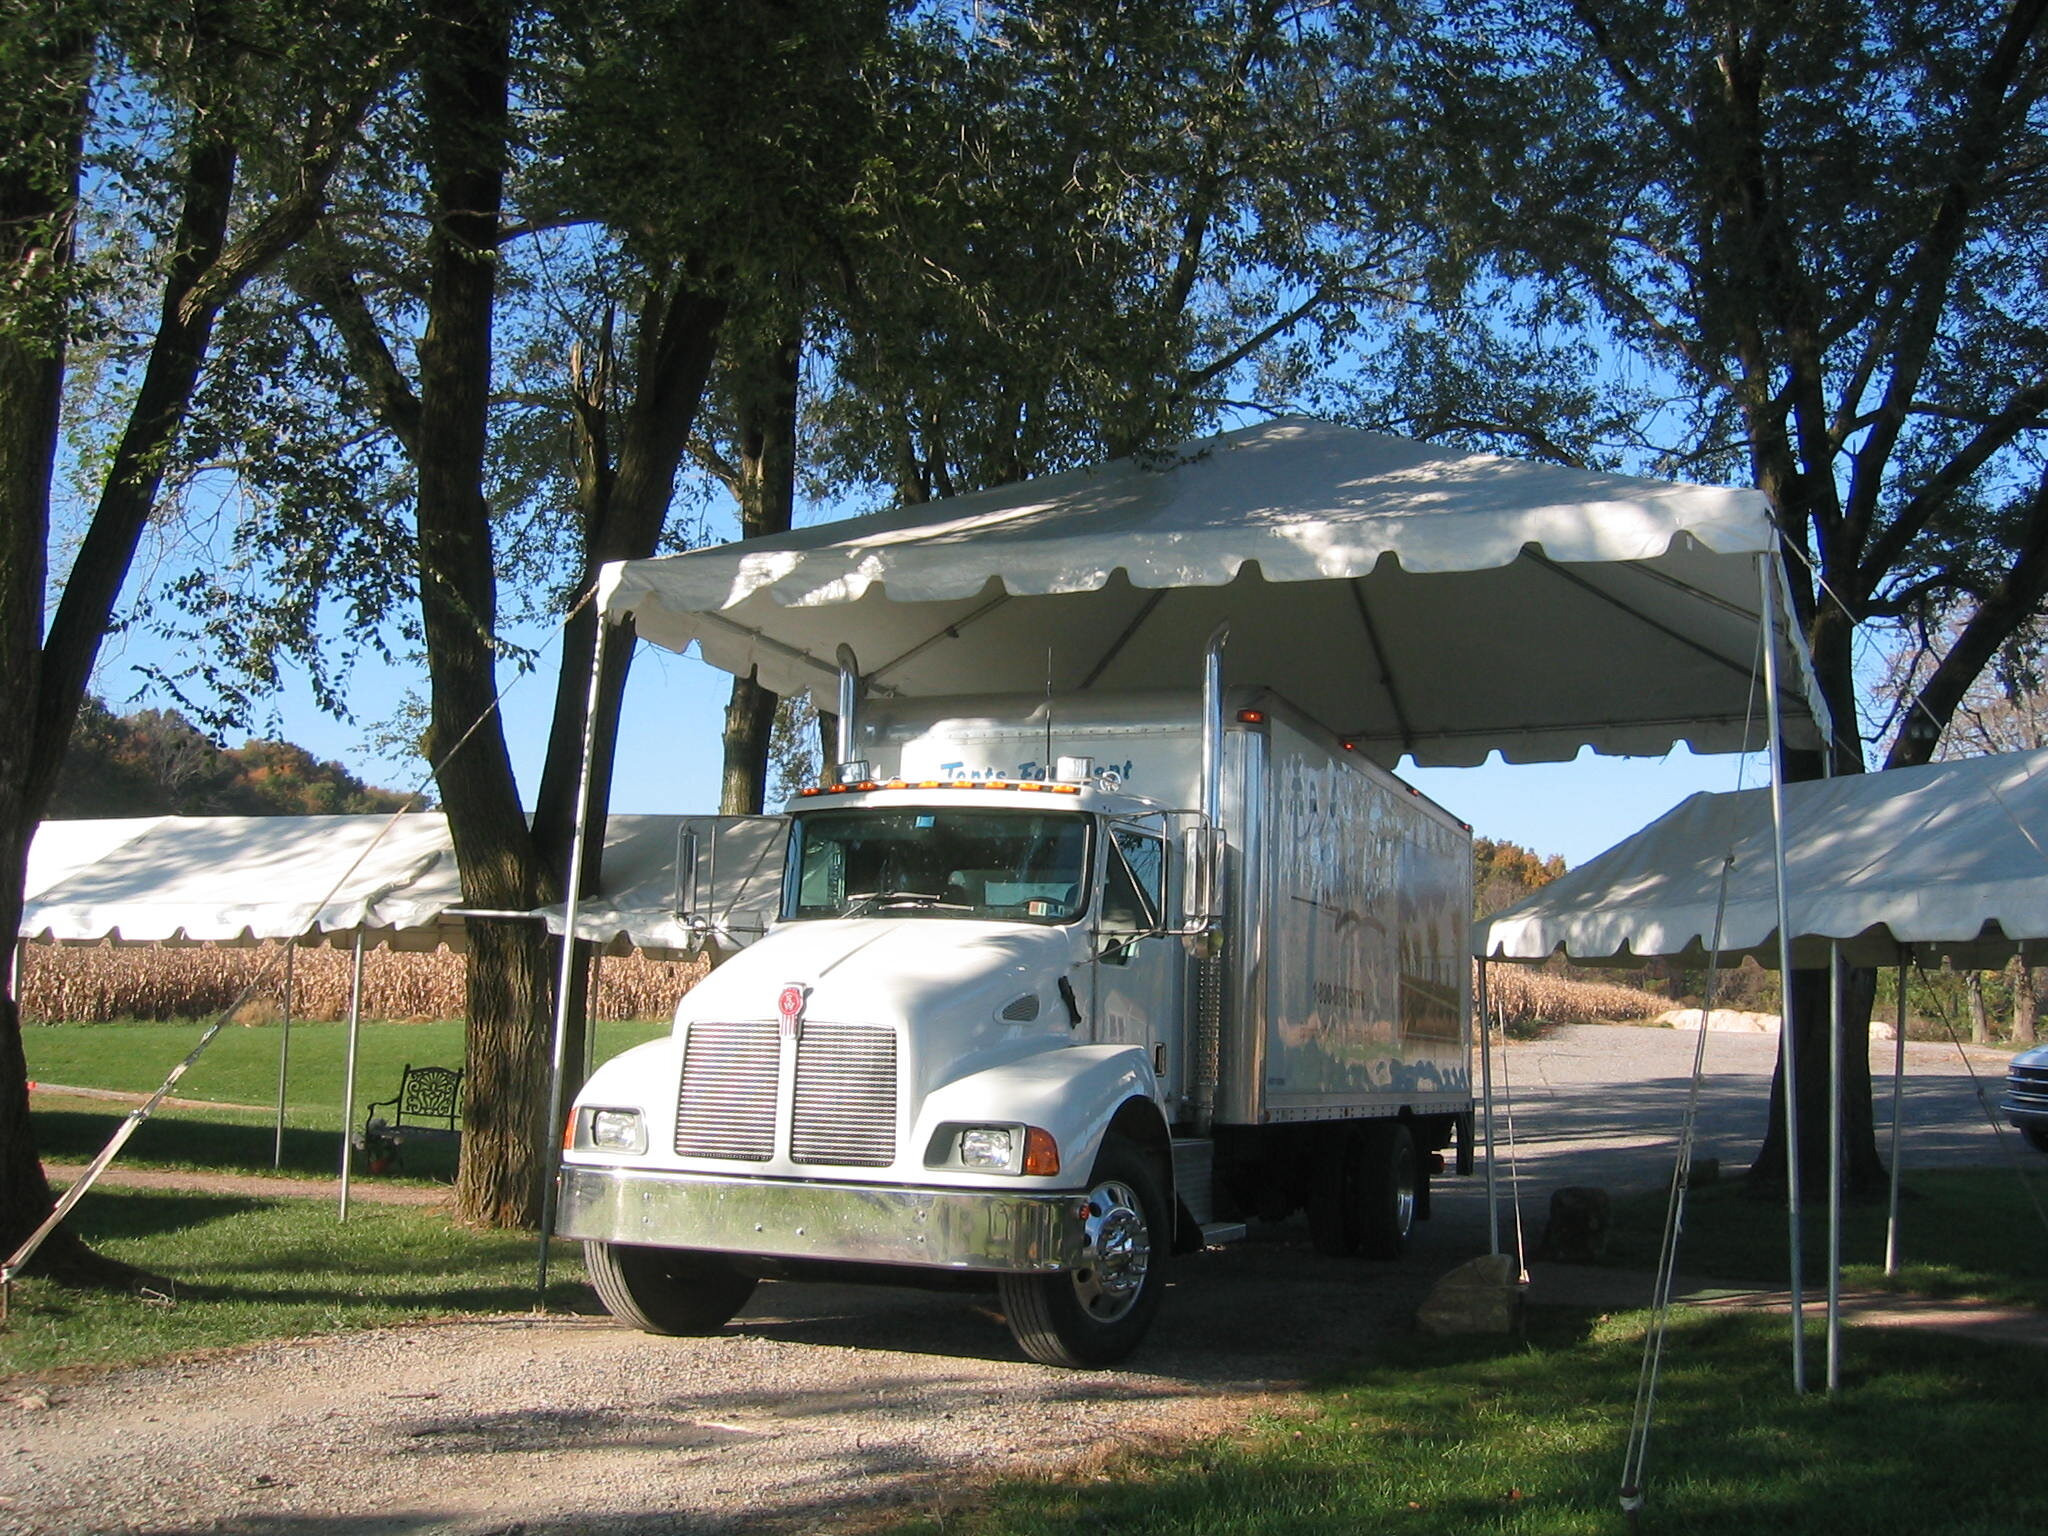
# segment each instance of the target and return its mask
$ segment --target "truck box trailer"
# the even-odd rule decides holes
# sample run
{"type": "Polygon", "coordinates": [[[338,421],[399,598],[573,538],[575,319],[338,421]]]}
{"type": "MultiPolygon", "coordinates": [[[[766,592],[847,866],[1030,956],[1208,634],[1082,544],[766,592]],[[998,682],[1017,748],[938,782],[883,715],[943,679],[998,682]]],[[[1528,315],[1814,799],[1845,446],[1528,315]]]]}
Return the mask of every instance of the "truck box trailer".
{"type": "Polygon", "coordinates": [[[558,1194],[559,1231],[583,1241],[598,1294],[618,1317],[653,1332],[698,1332],[725,1325],[762,1277],[931,1277],[995,1286],[1022,1350],[1047,1364],[1100,1366],[1131,1350],[1153,1321],[1170,1256],[1243,1235],[1245,1222],[1305,1211],[1315,1246],[1328,1253],[1395,1257],[1428,1209],[1431,1174],[1472,1164],[1469,828],[1262,688],[1223,691],[1213,648],[1208,688],[1183,694],[842,702],[841,764],[787,810],[780,867],[752,856],[753,890],[697,893],[704,909],[762,902],[758,877],[775,881],[774,920],[682,998],[672,1033],[600,1065],[570,1113],[558,1194]]]}

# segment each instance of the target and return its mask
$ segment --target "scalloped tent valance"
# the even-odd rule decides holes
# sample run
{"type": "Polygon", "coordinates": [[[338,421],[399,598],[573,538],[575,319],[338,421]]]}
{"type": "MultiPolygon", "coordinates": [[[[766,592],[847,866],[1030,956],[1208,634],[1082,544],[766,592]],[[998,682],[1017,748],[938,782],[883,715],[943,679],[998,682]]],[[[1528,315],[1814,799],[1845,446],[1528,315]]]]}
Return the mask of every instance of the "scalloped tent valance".
{"type": "MultiPolygon", "coordinates": [[[[1908,945],[1924,960],[1946,954],[1965,966],[2001,965],[2027,940],[2033,964],[2048,946],[2048,750],[1986,757],[1784,786],[1793,963],[1824,965],[1827,940],[1839,940],[1850,963],[1890,965],[1908,945]]],[[[1562,950],[1573,962],[1631,964],[1653,955],[1701,961],[1712,943],[1724,861],[1732,858],[1720,947],[1727,960],[1748,952],[1775,968],[1778,924],[1768,790],[1694,795],[1641,831],[1473,929],[1475,955],[1532,961],[1562,950]]]]}
{"type": "MultiPolygon", "coordinates": [[[[809,690],[830,708],[839,644],[852,645],[871,692],[909,696],[1194,687],[1207,634],[1229,620],[1228,678],[1273,683],[1323,723],[1389,765],[1406,754],[1427,765],[1571,759],[1584,744],[1606,753],[1662,753],[1682,739],[1704,753],[1760,745],[1763,728],[1755,686],[1761,600],[1758,560],[1775,558],[1775,538],[1760,494],[1602,474],[1456,451],[1304,420],[1283,420],[1186,445],[1156,459],[1130,460],[736,544],[605,567],[604,612],[670,650],[696,644],[707,661],[784,693],[809,690]]],[[[1779,625],[1787,740],[1811,747],[1820,741],[1801,645],[1779,625]]]]}

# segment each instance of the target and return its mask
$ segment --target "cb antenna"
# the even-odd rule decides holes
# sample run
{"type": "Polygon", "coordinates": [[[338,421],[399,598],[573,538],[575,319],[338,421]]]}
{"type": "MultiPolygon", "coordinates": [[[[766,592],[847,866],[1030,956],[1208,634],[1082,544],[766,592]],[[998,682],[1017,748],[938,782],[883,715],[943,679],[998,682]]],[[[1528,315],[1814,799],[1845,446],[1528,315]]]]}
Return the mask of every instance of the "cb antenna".
{"type": "Polygon", "coordinates": [[[1049,643],[1046,655],[1045,714],[1045,741],[1043,759],[1043,777],[1052,779],[1054,772],[1053,745],[1053,648],[1049,643]]]}

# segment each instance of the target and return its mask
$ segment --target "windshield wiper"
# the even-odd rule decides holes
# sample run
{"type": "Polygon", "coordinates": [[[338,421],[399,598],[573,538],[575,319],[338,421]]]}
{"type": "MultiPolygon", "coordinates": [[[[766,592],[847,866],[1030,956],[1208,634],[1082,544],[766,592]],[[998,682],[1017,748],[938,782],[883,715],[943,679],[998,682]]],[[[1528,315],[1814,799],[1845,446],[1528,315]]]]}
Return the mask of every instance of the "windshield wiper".
{"type": "Polygon", "coordinates": [[[909,905],[921,908],[946,907],[961,910],[970,910],[961,904],[947,902],[939,892],[885,889],[869,893],[854,895],[849,898],[852,903],[842,915],[845,919],[863,915],[872,908],[896,905],[909,905]]]}

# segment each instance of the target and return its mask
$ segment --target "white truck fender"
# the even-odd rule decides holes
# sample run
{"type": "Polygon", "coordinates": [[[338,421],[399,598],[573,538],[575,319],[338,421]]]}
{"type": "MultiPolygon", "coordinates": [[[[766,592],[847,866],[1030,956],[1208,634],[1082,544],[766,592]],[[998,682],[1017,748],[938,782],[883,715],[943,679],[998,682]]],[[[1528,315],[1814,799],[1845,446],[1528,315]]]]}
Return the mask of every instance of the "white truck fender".
{"type": "Polygon", "coordinates": [[[680,1069],[677,1039],[672,1033],[633,1047],[599,1064],[576,1094],[572,1111],[585,1105],[640,1110],[648,1120],[651,1141],[658,1147],[674,1137],[675,1087],[680,1069]]]}
{"type": "Polygon", "coordinates": [[[1020,1123],[1050,1131],[1060,1151],[1061,1174],[1032,1182],[1054,1187],[1076,1187],[1087,1178],[1109,1126],[1126,1105],[1142,1100],[1158,1124],[1161,1141],[1166,1137],[1165,1122],[1158,1110],[1158,1083],[1148,1055],[1141,1047],[1122,1045],[1085,1045],[1053,1049],[956,1079],[927,1095],[916,1131],[916,1144],[927,1148],[943,1126],[1020,1123]]]}

